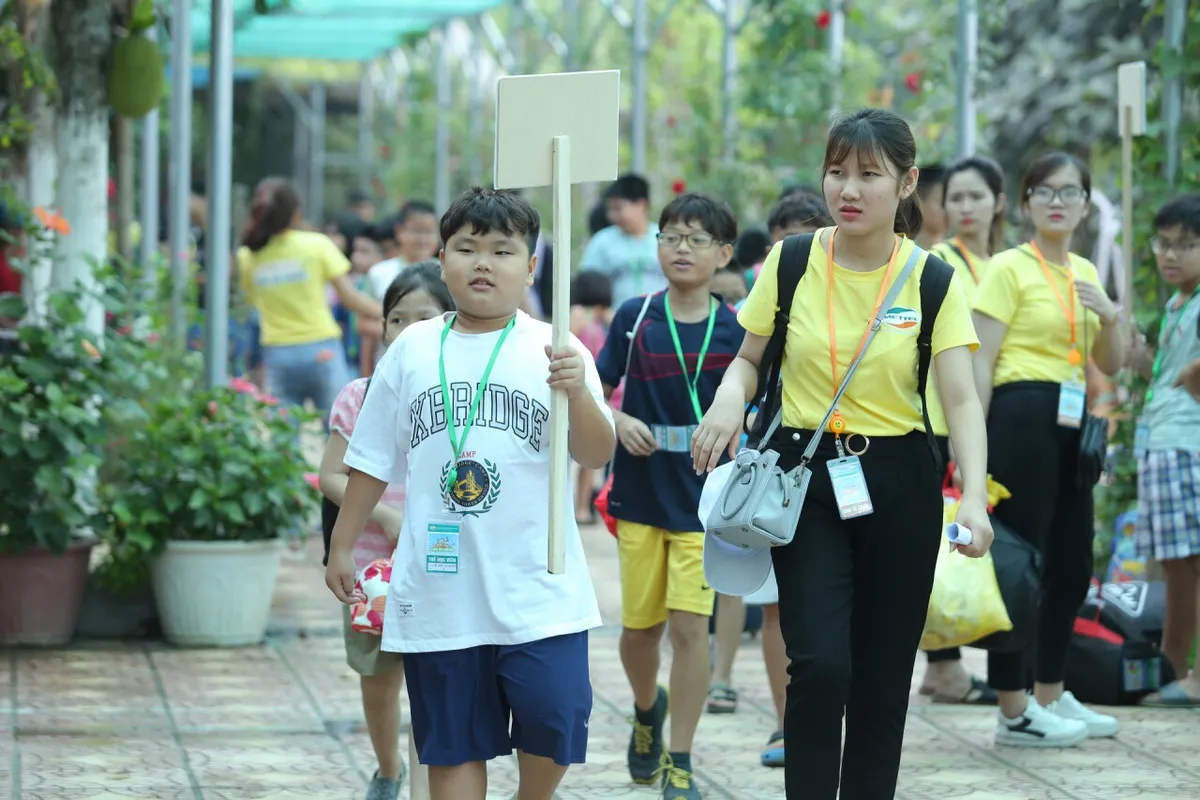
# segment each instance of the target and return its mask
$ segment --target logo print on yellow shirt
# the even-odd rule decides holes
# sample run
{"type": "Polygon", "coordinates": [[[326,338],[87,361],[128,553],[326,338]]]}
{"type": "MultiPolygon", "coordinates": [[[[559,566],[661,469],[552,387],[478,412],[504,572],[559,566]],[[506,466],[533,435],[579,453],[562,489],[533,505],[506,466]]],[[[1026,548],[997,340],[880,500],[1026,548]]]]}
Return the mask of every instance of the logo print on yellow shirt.
{"type": "Polygon", "coordinates": [[[905,331],[917,327],[920,321],[920,315],[916,310],[904,307],[895,306],[887,310],[883,318],[883,324],[895,330],[905,331]]]}

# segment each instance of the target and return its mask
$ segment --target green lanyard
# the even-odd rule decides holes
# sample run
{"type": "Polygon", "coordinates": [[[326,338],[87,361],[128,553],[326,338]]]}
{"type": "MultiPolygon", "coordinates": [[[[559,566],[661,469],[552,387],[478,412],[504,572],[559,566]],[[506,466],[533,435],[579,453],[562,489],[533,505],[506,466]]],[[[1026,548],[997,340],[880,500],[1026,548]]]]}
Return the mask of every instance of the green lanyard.
{"type": "MultiPolygon", "coordinates": [[[[1160,326],[1160,332],[1157,350],[1152,367],[1152,374],[1144,405],[1149,405],[1154,395],[1153,388],[1161,373],[1165,355],[1166,345],[1182,320],[1188,306],[1196,294],[1195,290],[1181,306],[1172,320],[1169,313],[1164,316],[1160,326]],[[1168,329],[1168,322],[1172,323],[1168,329]]],[[[1178,299],[1179,295],[1177,292],[1168,303],[1168,307],[1178,299]]]]}
{"type": "MultiPolygon", "coordinates": [[[[439,375],[446,417],[446,424],[456,466],[464,448],[467,437],[472,428],[482,397],[486,389],[490,375],[502,346],[509,333],[515,325],[515,315],[503,329],[481,376],[462,431],[461,438],[457,434],[454,411],[445,366],[445,343],[456,316],[455,314],[447,322],[442,332],[439,351],[439,375]]],[[[445,490],[450,492],[454,483],[456,470],[450,469],[445,490]]]]}
{"type": "Polygon", "coordinates": [[[669,293],[664,292],[664,305],[670,333],[675,351],[679,359],[689,395],[698,423],[702,420],[703,414],[698,396],[697,387],[706,354],[709,347],[716,317],[718,304],[715,298],[710,298],[710,312],[706,331],[702,345],[698,354],[694,378],[689,376],[685,358],[670,305],[669,293]]]}

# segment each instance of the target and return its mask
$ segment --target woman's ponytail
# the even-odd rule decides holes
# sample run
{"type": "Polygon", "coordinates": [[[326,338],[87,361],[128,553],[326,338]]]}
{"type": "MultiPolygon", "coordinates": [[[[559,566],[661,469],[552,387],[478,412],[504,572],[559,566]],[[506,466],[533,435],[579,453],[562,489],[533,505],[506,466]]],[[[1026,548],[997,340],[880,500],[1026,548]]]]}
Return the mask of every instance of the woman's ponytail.
{"type": "Polygon", "coordinates": [[[918,193],[914,191],[909,197],[901,200],[897,208],[894,224],[894,231],[908,238],[914,238],[921,230],[923,226],[923,213],[918,193]]]}
{"type": "Polygon", "coordinates": [[[291,226],[299,206],[299,199],[295,191],[286,180],[279,178],[267,178],[260,182],[254,192],[249,212],[249,217],[241,237],[241,244],[253,252],[263,249],[271,239],[291,226]]]}

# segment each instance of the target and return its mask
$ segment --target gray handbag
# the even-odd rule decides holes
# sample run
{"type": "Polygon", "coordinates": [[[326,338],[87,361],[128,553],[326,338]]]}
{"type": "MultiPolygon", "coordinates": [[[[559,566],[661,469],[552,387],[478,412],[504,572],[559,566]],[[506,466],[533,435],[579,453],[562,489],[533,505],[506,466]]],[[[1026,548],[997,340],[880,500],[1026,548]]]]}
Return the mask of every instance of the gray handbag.
{"type": "Polygon", "coordinates": [[[882,318],[891,307],[916,266],[924,251],[916,245],[882,303],[869,331],[863,347],[848,367],[823,420],[810,440],[798,465],[786,473],[778,466],[779,453],[765,446],[782,423],[782,403],[755,449],[743,449],[735,458],[733,470],[706,522],[706,531],[726,543],[747,549],[788,545],[793,540],[811,477],[810,463],[839,401],[882,324],[882,318]]]}

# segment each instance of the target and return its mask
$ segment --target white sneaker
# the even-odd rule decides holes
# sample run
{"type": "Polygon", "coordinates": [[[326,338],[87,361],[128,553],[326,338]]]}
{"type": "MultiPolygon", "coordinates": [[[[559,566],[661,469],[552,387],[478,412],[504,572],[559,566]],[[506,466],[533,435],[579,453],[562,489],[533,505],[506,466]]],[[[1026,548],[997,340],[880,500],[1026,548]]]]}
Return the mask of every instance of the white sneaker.
{"type": "Polygon", "coordinates": [[[1115,717],[1098,713],[1085,706],[1073,696],[1071,692],[1065,691],[1060,699],[1046,707],[1046,710],[1065,720],[1077,720],[1086,724],[1089,737],[1096,738],[1114,737],[1118,732],[1119,724],[1115,717]]]}
{"type": "Polygon", "coordinates": [[[1077,746],[1088,738],[1088,726],[1080,719],[1065,719],[1041,707],[1033,697],[1027,697],[1027,708],[1019,718],[1007,719],[1002,712],[998,712],[995,740],[997,744],[1020,747],[1043,748],[1056,748],[1077,746]]]}

